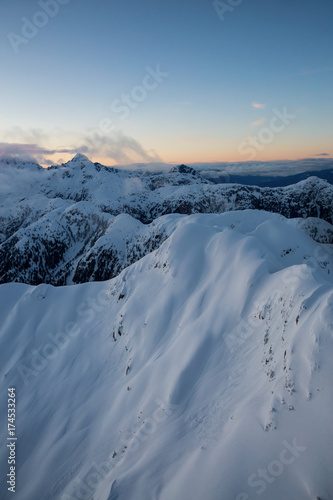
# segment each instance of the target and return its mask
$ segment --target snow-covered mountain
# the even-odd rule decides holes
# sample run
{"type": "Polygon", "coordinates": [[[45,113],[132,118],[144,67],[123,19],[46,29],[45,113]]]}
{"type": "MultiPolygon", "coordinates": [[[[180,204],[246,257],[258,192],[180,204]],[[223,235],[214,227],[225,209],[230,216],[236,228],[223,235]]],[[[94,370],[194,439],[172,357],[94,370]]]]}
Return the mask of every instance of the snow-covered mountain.
{"type": "MultiPolygon", "coordinates": [[[[3,400],[8,386],[17,387],[17,500],[77,499],[102,500],[235,500],[255,499],[280,500],[327,500],[332,498],[333,429],[332,424],[333,326],[332,245],[315,242],[296,221],[262,211],[246,210],[221,214],[167,215],[155,223],[169,235],[152,251],[110,280],[67,287],[39,286],[11,283],[0,285],[0,364],[3,400]]],[[[126,215],[112,220],[126,229],[121,244],[130,230],[144,238],[147,234],[141,223],[126,215]]],[[[5,444],[7,436],[6,412],[0,414],[1,441],[5,444]]],[[[2,446],[0,460],[2,471],[6,471],[8,448],[2,446]]],[[[1,499],[12,498],[3,481],[0,493],[1,499]]]]}
{"type": "Polygon", "coordinates": [[[11,499],[8,457],[15,448],[15,500],[328,500],[333,498],[332,460],[333,292],[333,241],[332,214],[333,186],[314,177],[285,188],[274,189],[210,183],[184,164],[164,173],[132,172],[96,165],[80,154],[65,165],[44,169],[32,162],[3,160],[0,165],[0,369],[2,402],[5,409],[8,387],[16,388],[16,441],[8,439],[7,411],[0,411],[0,442],[1,500],[11,499]]]}
{"type": "Polygon", "coordinates": [[[167,173],[132,172],[107,167],[91,162],[83,155],[77,155],[66,164],[45,169],[36,164],[8,160],[0,162],[0,282],[22,282],[32,284],[47,283],[58,285],[109,279],[117,275],[121,270],[158,246],[174,229],[164,226],[163,220],[156,223],[156,219],[165,214],[221,213],[235,210],[258,209],[281,214],[289,218],[307,218],[307,226],[313,237],[326,242],[333,241],[332,221],[333,217],[333,186],[322,180],[312,177],[296,185],[283,188],[262,188],[232,184],[213,184],[203,178],[193,169],[183,165],[173,168],[167,173]]]}

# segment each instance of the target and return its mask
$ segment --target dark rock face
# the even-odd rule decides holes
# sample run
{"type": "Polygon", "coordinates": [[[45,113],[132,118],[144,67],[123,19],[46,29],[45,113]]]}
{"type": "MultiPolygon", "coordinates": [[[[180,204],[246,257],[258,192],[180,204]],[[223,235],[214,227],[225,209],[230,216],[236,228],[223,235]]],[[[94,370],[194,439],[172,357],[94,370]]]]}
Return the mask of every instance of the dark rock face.
{"type": "Polygon", "coordinates": [[[110,245],[106,247],[93,249],[81,258],[78,262],[72,279],[75,284],[91,281],[102,281],[110,279],[116,276],[127,266],[139,260],[147,254],[158,248],[167,238],[167,234],[163,232],[156,234],[153,229],[148,237],[140,237],[139,235],[135,238],[125,240],[125,249],[120,249],[111,243],[110,245]]]}
{"type": "MultiPolygon", "coordinates": [[[[0,283],[11,282],[23,282],[35,285],[42,283],[60,285],[110,279],[118,274],[126,267],[157,248],[169,235],[162,224],[154,224],[155,219],[167,214],[223,213],[228,211],[254,209],[277,213],[289,218],[304,218],[314,217],[333,223],[333,186],[322,180],[313,177],[292,186],[277,188],[263,188],[233,184],[214,184],[201,177],[193,168],[182,165],[172,168],[169,173],[150,174],[146,172],[132,172],[106,167],[100,164],[90,162],[84,155],[78,155],[71,162],[44,170],[35,165],[0,165],[1,172],[12,185],[10,194],[0,196],[0,283]],[[17,188],[17,178],[23,175],[25,179],[21,186],[17,188]]],[[[332,238],[327,234],[328,241],[332,238]]]]}
{"type": "Polygon", "coordinates": [[[170,173],[176,173],[192,175],[194,177],[200,177],[199,173],[193,168],[182,164],[182,165],[175,167],[173,167],[170,171],[170,173]]]}

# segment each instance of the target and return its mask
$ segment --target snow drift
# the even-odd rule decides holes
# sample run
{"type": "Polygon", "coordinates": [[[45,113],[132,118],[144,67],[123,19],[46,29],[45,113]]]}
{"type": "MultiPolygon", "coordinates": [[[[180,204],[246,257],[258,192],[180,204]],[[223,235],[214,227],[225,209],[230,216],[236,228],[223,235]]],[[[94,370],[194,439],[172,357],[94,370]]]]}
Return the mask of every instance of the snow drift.
{"type": "MultiPolygon", "coordinates": [[[[66,287],[12,283],[1,285],[0,360],[3,402],[9,386],[15,386],[17,393],[17,500],[77,499],[102,500],[203,500],[246,500],[259,498],[273,500],[327,500],[332,497],[332,427],[333,323],[332,246],[316,242],[299,226],[301,222],[260,211],[246,210],[222,214],[168,215],[163,218],[163,227],[169,228],[166,239],[111,280],[66,287]]],[[[1,441],[5,443],[7,435],[6,416],[3,410],[0,416],[1,441]]],[[[0,458],[2,472],[7,468],[7,449],[3,445],[0,458]]],[[[0,491],[1,499],[12,498],[3,482],[0,491]]]]}

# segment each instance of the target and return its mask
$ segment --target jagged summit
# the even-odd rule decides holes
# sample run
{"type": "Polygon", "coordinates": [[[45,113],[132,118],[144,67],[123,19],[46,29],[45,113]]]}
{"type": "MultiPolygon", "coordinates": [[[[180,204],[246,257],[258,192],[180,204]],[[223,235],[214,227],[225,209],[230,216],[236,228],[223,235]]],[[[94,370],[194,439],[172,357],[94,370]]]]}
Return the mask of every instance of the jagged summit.
{"type": "Polygon", "coordinates": [[[171,168],[169,172],[172,173],[190,174],[191,175],[197,177],[201,176],[200,175],[195,169],[184,164],[182,164],[171,168]]]}
{"type": "Polygon", "coordinates": [[[72,158],[71,162],[86,162],[86,161],[90,162],[90,160],[86,155],[79,153],[78,153],[72,158]]]}

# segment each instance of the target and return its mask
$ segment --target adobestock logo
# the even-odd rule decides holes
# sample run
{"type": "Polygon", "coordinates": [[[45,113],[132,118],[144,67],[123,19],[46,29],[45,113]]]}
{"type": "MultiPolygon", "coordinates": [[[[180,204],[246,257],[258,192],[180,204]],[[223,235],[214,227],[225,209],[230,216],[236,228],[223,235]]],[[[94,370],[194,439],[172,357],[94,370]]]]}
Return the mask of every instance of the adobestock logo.
{"type": "Polygon", "coordinates": [[[282,133],[287,127],[298,115],[288,113],[285,106],[281,112],[276,108],[273,109],[274,116],[270,119],[268,127],[262,127],[256,137],[251,136],[240,143],[237,149],[238,153],[242,155],[248,155],[245,161],[255,160],[258,151],[263,151],[268,144],[272,143],[276,135],[282,133]]]}
{"type": "MultiPolygon", "coordinates": [[[[294,463],[295,461],[307,448],[298,444],[297,444],[295,437],[290,445],[285,439],[282,443],[283,447],[280,453],[278,459],[273,460],[268,464],[267,469],[259,468],[256,473],[251,474],[248,478],[247,483],[249,487],[257,489],[254,491],[258,496],[263,494],[269,484],[272,484],[278,477],[282,475],[286,467],[294,463]]],[[[236,500],[251,500],[251,497],[247,493],[243,492],[237,495],[236,500]]]]}
{"type": "Polygon", "coordinates": [[[234,11],[236,7],[243,3],[243,0],[227,0],[227,2],[223,2],[219,0],[214,0],[213,3],[214,8],[221,21],[225,21],[225,15],[226,13],[230,13],[234,11]]]}
{"type": "Polygon", "coordinates": [[[157,64],[155,70],[149,66],[145,68],[147,72],[142,81],[142,85],[138,85],[132,88],[131,92],[128,94],[122,94],[120,98],[113,100],[111,104],[111,111],[116,114],[119,114],[120,120],[125,120],[130,114],[130,110],[138,107],[139,103],[143,102],[147,98],[148,92],[156,89],[161,84],[163,80],[169,76],[168,72],[161,71],[159,63],[157,64]]]}
{"type": "Polygon", "coordinates": [[[68,4],[71,0],[39,0],[38,5],[42,10],[36,11],[30,20],[26,17],[21,18],[22,24],[20,35],[14,32],[8,32],[7,37],[15,53],[18,53],[22,44],[24,45],[28,44],[31,39],[35,38],[41,28],[44,28],[48,23],[50,19],[55,17],[59,12],[60,6],[68,4]]]}

